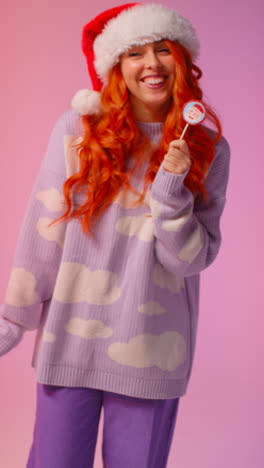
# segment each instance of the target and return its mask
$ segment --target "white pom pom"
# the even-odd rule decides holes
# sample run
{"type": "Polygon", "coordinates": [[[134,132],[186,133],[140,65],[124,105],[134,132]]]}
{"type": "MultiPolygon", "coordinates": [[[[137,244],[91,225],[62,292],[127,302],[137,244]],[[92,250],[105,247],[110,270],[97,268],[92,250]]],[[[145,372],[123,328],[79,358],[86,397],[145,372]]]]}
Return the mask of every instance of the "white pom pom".
{"type": "Polygon", "coordinates": [[[73,109],[77,111],[80,115],[95,114],[100,114],[102,111],[101,99],[101,95],[99,92],[87,89],[83,89],[76,92],[71,101],[71,105],[73,109]]]}

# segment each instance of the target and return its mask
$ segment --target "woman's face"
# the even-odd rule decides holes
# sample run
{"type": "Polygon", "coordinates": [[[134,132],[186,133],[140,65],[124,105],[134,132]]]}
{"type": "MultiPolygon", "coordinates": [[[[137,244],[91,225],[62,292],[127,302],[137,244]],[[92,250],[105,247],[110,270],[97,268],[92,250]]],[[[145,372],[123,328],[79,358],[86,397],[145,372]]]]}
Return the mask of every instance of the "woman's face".
{"type": "Polygon", "coordinates": [[[151,43],[141,46],[133,46],[120,57],[120,67],[123,78],[129,91],[130,101],[132,112],[136,120],[155,121],[164,121],[171,103],[171,97],[176,74],[175,71],[175,61],[165,41],[165,40],[151,43]]]}

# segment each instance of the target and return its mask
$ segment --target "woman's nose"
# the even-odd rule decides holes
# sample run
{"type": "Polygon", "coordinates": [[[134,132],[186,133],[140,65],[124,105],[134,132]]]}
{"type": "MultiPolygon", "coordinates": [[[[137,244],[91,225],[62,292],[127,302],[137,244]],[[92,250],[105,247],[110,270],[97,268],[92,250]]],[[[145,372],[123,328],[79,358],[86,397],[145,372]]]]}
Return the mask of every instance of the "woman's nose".
{"type": "Polygon", "coordinates": [[[153,51],[148,51],[148,52],[145,56],[145,63],[146,67],[159,67],[161,63],[157,54],[153,51]]]}

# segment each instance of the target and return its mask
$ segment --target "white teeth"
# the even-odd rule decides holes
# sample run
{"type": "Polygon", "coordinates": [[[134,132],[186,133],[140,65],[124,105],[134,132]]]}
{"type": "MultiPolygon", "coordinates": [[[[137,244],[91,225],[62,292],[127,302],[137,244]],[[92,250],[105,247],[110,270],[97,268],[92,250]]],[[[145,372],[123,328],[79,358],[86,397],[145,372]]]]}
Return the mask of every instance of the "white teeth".
{"type": "Polygon", "coordinates": [[[145,78],[144,81],[145,82],[151,85],[159,84],[165,81],[165,78],[156,78],[148,77],[150,78],[145,78]]]}

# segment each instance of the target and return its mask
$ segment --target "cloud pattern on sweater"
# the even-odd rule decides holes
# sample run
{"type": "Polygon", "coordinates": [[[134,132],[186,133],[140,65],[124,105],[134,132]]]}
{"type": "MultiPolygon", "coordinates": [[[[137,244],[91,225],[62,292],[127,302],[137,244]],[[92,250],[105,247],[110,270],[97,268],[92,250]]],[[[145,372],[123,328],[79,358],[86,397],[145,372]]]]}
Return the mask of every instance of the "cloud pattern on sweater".
{"type": "Polygon", "coordinates": [[[37,283],[36,279],[32,273],[23,268],[13,268],[10,277],[7,290],[6,295],[5,301],[9,304],[14,306],[23,307],[30,306],[38,303],[39,299],[38,294],[36,289],[37,283]]]}
{"type": "MultiPolygon", "coordinates": [[[[138,207],[138,205],[134,207],[135,206],[130,206],[138,200],[139,196],[130,189],[125,190],[127,191],[121,190],[113,201],[113,203],[118,204],[124,208],[125,209],[134,209],[138,207]]],[[[150,190],[147,190],[144,198],[144,202],[142,202],[148,206],[149,206],[150,202],[150,190]]]]}
{"type": "Polygon", "coordinates": [[[74,174],[79,171],[80,167],[78,151],[77,148],[74,148],[74,145],[79,144],[83,140],[83,136],[76,137],[73,135],[67,134],[65,135],[64,136],[64,151],[66,167],[66,172],[67,178],[68,178],[74,174]]]}
{"type": "Polygon", "coordinates": [[[93,320],[91,319],[87,320],[80,318],[76,317],[70,319],[65,326],[65,330],[69,333],[73,335],[79,336],[87,340],[99,338],[108,338],[113,335],[113,330],[109,327],[104,324],[101,320],[93,320]]]}
{"type": "Polygon", "coordinates": [[[163,221],[162,224],[162,229],[166,231],[179,232],[180,232],[190,217],[190,216],[192,212],[190,211],[189,211],[185,213],[182,213],[180,217],[163,221]]]}
{"type": "Polygon", "coordinates": [[[191,263],[197,256],[201,250],[203,246],[203,232],[200,223],[198,223],[198,227],[192,233],[180,251],[178,255],[179,259],[186,262],[191,263]]]}
{"type": "Polygon", "coordinates": [[[118,285],[118,276],[113,272],[105,270],[99,270],[91,271],[84,265],[73,262],[62,262],[59,271],[54,291],[54,297],[57,301],[65,303],[76,303],[85,302],[98,305],[111,304],[118,300],[120,296],[120,289],[118,285]]]}
{"type": "Polygon", "coordinates": [[[177,294],[180,292],[180,289],[185,287],[184,282],[184,278],[178,277],[177,277],[173,274],[165,270],[161,264],[157,263],[156,263],[154,268],[153,275],[153,279],[156,285],[160,287],[161,288],[165,288],[169,289],[172,293],[177,294]]]}
{"type": "Polygon", "coordinates": [[[42,341],[48,343],[54,343],[56,340],[56,335],[53,333],[49,332],[46,330],[43,331],[42,341]]]}
{"type": "Polygon", "coordinates": [[[155,316],[161,315],[166,313],[166,311],[165,309],[159,302],[155,301],[150,301],[146,303],[141,305],[138,307],[138,311],[143,314],[150,315],[157,315],[155,316]]]}
{"type": "Polygon", "coordinates": [[[117,342],[110,345],[107,352],[110,358],[118,363],[126,366],[130,366],[138,368],[145,368],[155,366],[165,371],[173,371],[186,361],[187,353],[187,347],[184,337],[176,331],[168,331],[159,335],[149,334],[138,335],[130,339],[127,343],[117,342]]]}
{"type": "Polygon", "coordinates": [[[48,241],[53,241],[57,243],[61,248],[63,248],[65,235],[66,225],[65,223],[60,223],[54,224],[50,226],[49,224],[53,221],[53,219],[46,217],[41,217],[38,221],[36,227],[41,237],[48,241]]]}
{"type": "Polygon", "coordinates": [[[150,198],[150,206],[153,218],[153,219],[157,219],[160,215],[162,211],[163,207],[163,206],[160,202],[156,200],[151,197],[150,198]]]}
{"type": "Polygon", "coordinates": [[[120,217],[116,223],[115,227],[117,231],[126,236],[134,236],[141,240],[145,242],[151,242],[154,238],[154,225],[152,217],[150,213],[144,213],[143,215],[137,216],[128,216],[120,217]]]}
{"type": "Polygon", "coordinates": [[[47,190],[41,191],[36,193],[36,198],[42,202],[47,209],[51,212],[58,212],[62,210],[64,206],[64,198],[63,194],[59,192],[60,191],[54,188],[52,188],[47,190]]]}

